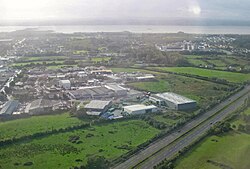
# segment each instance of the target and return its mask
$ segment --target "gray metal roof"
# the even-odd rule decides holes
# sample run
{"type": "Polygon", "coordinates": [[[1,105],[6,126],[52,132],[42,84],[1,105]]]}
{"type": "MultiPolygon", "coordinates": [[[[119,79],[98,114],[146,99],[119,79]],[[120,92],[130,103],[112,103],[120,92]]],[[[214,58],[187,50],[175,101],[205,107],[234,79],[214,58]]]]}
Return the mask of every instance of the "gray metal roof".
{"type": "Polygon", "coordinates": [[[162,99],[167,100],[176,104],[180,104],[191,103],[197,102],[193,100],[177,94],[171,92],[167,92],[167,93],[156,94],[156,96],[162,99]]]}
{"type": "Polygon", "coordinates": [[[85,105],[85,108],[88,109],[97,109],[102,110],[103,109],[111,103],[111,101],[107,101],[97,100],[92,100],[89,104],[85,105]]]}
{"type": "Polygon", "coordinates": [[[114,91],[126,90],[126,89],[117,84],[107,84],[106,87],[114,91]]]}
{"type": "Polygon", "coordinates": [[[6,102],[4,106],[0,112],[0,115],[4,114],[7,115],[5,114],[10,115],[15,111],[16,111],[17,107],[18,107],[19,103],[19,102],[15,100],[14,101],[10,101],[6,102]]]}
{"type": "Polygon", "coordinates": [[[124,109],[126,109],[132,111],[137,111],[144,110],[153,109],[157,108],[157,107],[153,105],[147,106],[140,104],[137,105],[125,106],[124,105],[124,109]]]}

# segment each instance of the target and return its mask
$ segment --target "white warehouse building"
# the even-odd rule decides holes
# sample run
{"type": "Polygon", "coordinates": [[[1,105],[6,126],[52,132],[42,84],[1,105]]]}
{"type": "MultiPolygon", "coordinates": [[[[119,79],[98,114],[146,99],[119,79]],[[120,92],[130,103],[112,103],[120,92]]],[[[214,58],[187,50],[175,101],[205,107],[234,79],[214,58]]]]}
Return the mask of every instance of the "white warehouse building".
{"type": "Polygon", "coordinates": [[[62,88],[66,89],[67,90],[71,89],[71,82],[68,80],[60,80],[59,83],[59,87],[62,88]]]}
{"type": "Polygon", "coordinates": [[[147,106],[139,104],[138,105],[134,105],[128,106],[123,107],[123,110],[129,114],[134,115],[144,114],[147,113],[153,113],[158,111],[158,108],[157,107],[153,105],[147,106]]]}
{"type": "Polygon", "coordinates": [[[197,103],[196,102],[196,101],[190,99],[180,95],[174,93],[168,92],[167,93],[155,94],[157,95],[150,96],[149,100],[154,103],[161,106],[166,106],[170,108],[170,109],[179,110],[188,110],[196,108],[197,103]]]}

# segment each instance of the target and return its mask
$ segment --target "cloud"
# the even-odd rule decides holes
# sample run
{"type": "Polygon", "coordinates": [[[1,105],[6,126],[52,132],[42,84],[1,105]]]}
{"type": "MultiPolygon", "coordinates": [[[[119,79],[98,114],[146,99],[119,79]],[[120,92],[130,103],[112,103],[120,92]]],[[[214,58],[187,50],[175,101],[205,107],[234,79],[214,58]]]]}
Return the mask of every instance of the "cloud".
{"type": "Polygon", "coordinates": [[[249,8],[250,4],[249,0],[180,0],[176,1],[170,0],[98,0],[42,0],[0,0],[0,20],[6,20],[17,19],[21,20],[30,19],[65,19],[88,18],[119,18],[123,19],[130,18],[171,18],[175,17],[190,18],[194,17],[207,18],[237,19],[243,19],[249,16],[250,12],[249,8]]]}

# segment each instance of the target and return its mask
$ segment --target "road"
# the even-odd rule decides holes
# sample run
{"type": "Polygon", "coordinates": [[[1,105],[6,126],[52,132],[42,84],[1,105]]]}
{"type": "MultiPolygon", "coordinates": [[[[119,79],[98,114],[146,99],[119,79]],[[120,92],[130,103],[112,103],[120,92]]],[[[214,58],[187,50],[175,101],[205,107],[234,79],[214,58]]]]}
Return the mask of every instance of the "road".
{"type": "MultiPolygon", "coordinates": [[[[225,116],[232,112],[230,109],[233,110],[232,106],[226,107],[230,104],[232,104],[234,108],[238,108],[237,104],[233,103],[233,102],[241,97],[245,94],[250,92],[250,86],[245,87],[245,88],[229,98],[211,110],[207,112],[183,126],[180,130],[180,132],[177,131],[172,133],[173,134],[168,135],[160,140],[153,143],[143,150],[142,150],[136,154],[126,161],[114,167],[114,169],[126,169],[133,168],[143,161],[146,160],[145,163],[142,164],[141,168],[145,168],[149,169],[154,167],[152,166],[157,164],[167,157],[167,158],[175,153],[175,149],[176,151],[178,149],[177,153],[182,148],[188,145],[189,141],[184,143],[188,144],[186,144],[182,146],[177,146],[174,150],[170,150],[159,152],[161,150],[172,143],[177,139],[182,136],[189,131],[217,113],[221,110],[227,107],[226,109],[222,111],[217,115],[213,118],[219,117],[223,119],[224,115],[222,117],[223,112],[228,112],[225,116]],[[147,160],[146,159],[148,158],[153,155],[155,153],[153,161],[151,158],[147,160]]],[[[194,140],[198,138],[193,136],[192,136],[190,140],[194,140]]],[[[201,133],[202,134],[206,131],[203,129],[201,133]]],[[[209,129],[211,126],[209,121],[209,123],[209,129]]],[[[199,136],[199,133],[194,136],[199,136]]],[[[195,128],[198,129],[199,127],[195,128]]]]}

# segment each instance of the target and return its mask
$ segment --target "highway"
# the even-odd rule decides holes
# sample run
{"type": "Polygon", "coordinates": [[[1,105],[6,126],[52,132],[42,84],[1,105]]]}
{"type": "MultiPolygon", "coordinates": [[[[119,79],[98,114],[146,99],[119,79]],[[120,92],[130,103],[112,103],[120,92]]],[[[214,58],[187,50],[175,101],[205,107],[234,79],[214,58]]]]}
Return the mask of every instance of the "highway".
{"type": "Polygon", "coordinates": [[[114,167],[114,169],[118,169],[141,168],[147,168],[147,169],[151,168],[155,165],[162,161],[163,159],[171,157],[184,147],[188,146],[192,142],[197,139],[203,134],[216,122],[222,120],[229,114],[239,107],[243,101],[247,96],[242,97],[244,98],[238,99],[250,91],[250,86],[247,86],[242,90],[209,111],[203,114],[197,118],[192,120],[182,127],[179,131],[174,132],[159,140],[151,144],[146,148],[142,150],[136,154],[126,161],[114,167]],[[172,143],[178,139],[179,140],[174,147],[166,148],[168,146],[172,143]],[[193,134],[185,136],[186,133],[192,130],[193,129],[195,130],[191,132],[193,134]],[[139,162],[142,164],[138,167],[139,162]],[[208,121],[204,123],[208,118],[208,121]],[[215,116],[210,119],[209,118],[215,116]],[[238,101],[235,100],[239,99],[238,101]],[[199,126],[196,128],[194,127],[199,126]]]}

